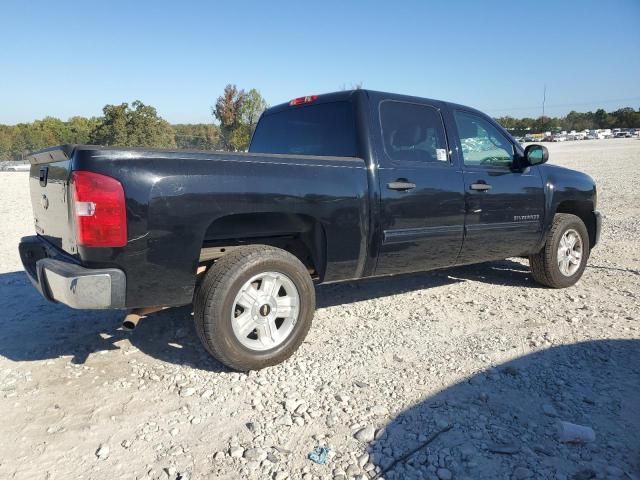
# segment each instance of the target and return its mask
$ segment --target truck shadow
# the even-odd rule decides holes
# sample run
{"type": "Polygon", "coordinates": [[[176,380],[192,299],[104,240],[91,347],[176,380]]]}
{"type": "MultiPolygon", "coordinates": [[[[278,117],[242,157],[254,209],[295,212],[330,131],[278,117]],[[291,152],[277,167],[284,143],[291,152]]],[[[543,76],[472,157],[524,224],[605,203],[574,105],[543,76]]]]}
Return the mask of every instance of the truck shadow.
{"type": "Polygon", "coordinates": [[[350,283],[343,283],[320,285],[317,289],[317,302],[318,308],[324,308],[354,302],[389,296],[461,282],[474,281],[506,286],[520,286],[530,288],[544,288],[533,281],[528,266],[511,260],[493,262],[457,267],[430,272],[424,272],[394,276],[392,280],[387,277],[365,279],[350,283]]]}
{"type": "Polygon", "coordinates": [[[0,356],[15,361],[33,361],[69,357],[72,363],[83,364],[91,354],[103,351],[120,350],[124,356],[139,350],[157,359],[172,363],[192,366],[210,371],[229,371],[229,369],[208,355],[198,340],[191,318],[191,306],[171,309],[151,315],[141,321],[134,332],[122,330],[121,324],[125,311],[106,311],[74,310],[62,305],[50,303],[43,299],[32,286],[24,272],[13,272],[0,275],[0,356]]]}
{"type": "MultiPolygon", "coordinates": [[[[214,360],[205,350],[198,339],[193,325],[190,306],[175,308],[153,314],[141,321],[135,331],[127,332],[120,327],[125,311],[89,311],[75,310],[45,301],[31,285],[24,272],[0,273],[0,355],[15,361],[41,360],[69,356],[72,363],[84,363],[91,354],[107,350],[121,350],[125,355],[137,349],[157,359],[171,363],[187,365],[210,371],[228,371],[227,367],[214,360]]],[[[534,286],[526,267],[512,260],[449,269],[445,271],[399,276],[390,281],[384,278],[360,281],[353,284],[337,284],[318,287],[318,307],[323,308],[421,289],[426,289],[457,282],[472,280],[507,285],[534,286]]]]}
{"type": "Polygon", "coordinates": [[[589,264],[588,267],[589,268],[604,270],[611,272],[619,272],[628,273],[636,275],[640,275],[640,270],[636,269],[623,268],[612,266],[597,265],[589,264]]]}
{"type": "MultiPolygon", "coordinates": [[[[639,478],[640,470],[640,340],[600,340],[555,347],[528,355],[475,374],[402,412],[376,433],[376,439],[368,444],[369,462],[380,468],[385,479],[421,479],[454,478],[458,479],[539,478],[639,478]],[[595,430],[596,441],[584,443],[562,443],[558,429],[560,420],[586,426],[595,430]]],[[[415,376],[420,366],[406,365],[407,375],[415,376]]],[[[422,379],[423,390],[437,390],[422,379]]]]}

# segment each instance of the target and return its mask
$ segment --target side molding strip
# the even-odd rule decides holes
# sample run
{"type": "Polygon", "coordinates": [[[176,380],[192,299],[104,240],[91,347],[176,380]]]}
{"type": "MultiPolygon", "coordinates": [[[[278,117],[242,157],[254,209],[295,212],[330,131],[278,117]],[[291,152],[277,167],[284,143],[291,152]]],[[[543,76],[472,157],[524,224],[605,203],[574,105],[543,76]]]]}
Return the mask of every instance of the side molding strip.
{"type": "Polygon", "coordinates": [[[450,226],[426,227],[405,229],[385,230],[383,233],[383,245],[413,241],[429,238],[436,238],[444,236],[452,236],[450,234],[459,233],[461,237],[464,229],[463,225],[454,225],[450,226]]]}

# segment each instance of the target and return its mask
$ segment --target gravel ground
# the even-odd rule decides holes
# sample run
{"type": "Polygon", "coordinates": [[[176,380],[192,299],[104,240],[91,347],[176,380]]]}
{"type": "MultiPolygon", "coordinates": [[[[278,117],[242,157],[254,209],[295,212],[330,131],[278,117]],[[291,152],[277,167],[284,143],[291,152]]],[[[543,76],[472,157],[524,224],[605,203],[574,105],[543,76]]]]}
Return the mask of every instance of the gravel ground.
{"type": "Polygon", "coordinates": [[[318,288],[319,306],[311,333],[296,355],[282,365],[247,374],[232,372],[207,356],[196,337],[188,307],[164,311],[144,320],[132,334],[121,331],[119,312],[76,311],[43,301],[30,285],[21,269],[16,249],[19,236],[33,232],[25,173],[0,173],[0,210],[2,225],[0,267],[0,478],[183,479],[343,479],[347,478],[426,479],[567,479],[640,478],[640,192],[640,140],[606,140],[549,145],[552,162],[586,171],[599,183],[599,209],[605,214],[602,238],[579,285],[565,290],[542,289],[531,281],[526,261],[514,259],[432,273],[318,288]],[[307,457],[314,450],[316,463],[307,457]]]}

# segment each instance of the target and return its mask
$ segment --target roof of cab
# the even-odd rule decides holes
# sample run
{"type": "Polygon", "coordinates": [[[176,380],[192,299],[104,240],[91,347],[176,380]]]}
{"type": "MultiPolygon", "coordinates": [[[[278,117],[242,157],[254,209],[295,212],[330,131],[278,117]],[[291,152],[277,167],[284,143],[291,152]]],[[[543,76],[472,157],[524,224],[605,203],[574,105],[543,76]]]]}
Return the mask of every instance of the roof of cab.
{"type": "Polygon", "coordinates": [[[269,108],[265,110],[264,115],[268,115],[292,108],[303,108],[310,105],[322,103],[351,100],[352,97],[359,92],[363,92],[368,96],[372,98],[385,99],[391,99],[409,102],[426,102],[435,106],[443,107],[445,105],[451,109],[462,109],[482,114],[485,114],[474,108],[446,101],[422,97],[364,89],[357,89],[321,94],[317,95],[313,101],[296,105],[290,105],[290,102],[282,103],[269,108]]]}
{"type": "MultiPolygon", "coordinates": [[[[313,101],[292,106],[289,102],[279,104],[269,108],[264,111],[263,115],[268,115],[292,108],[303,108],[306,106],[313,104],[327,103],[341,101],[349,101],[357,90],[347,90],[345,91],[341,91],[317,95],[313,101]]],[[[302,97],[293,97],[297,99],[302,97]]]]}

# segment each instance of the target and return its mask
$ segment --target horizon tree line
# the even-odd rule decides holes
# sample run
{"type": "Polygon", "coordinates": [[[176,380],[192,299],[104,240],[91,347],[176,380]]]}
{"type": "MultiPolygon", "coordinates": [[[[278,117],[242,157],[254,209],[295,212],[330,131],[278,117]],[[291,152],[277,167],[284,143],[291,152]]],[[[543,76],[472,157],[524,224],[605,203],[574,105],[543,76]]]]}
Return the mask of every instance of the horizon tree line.
{"type": "MultiPolygon", "coordinates": [[[[247,91],[229,83],[211,108],[212,123],[171,124],[160,116],[155,108],[138,100],[118,105],[105,105],[100,117],[75,116],[65,121],[49,116],[32,122],[13,125],[0,125],[0,160],[22,160],[27,153],[59,144],[92,144],[119,147],[136,147],[182,149],[240,151],[247,150],[253,132],[260,116],[268,105],[258,90],[254,88],[247,91]]],[[[495,118],[499,123],[517,135],[558,130],[577,130],[611,128],[640,128],[640,109],[625,107],[609,112],[601,108],[593,112],[581,112],[572,111],[562,117],[519,118],[507,116],[495,118]]]]}
{"type": "Polygon", "coordinates": [[[160,116],[154,107],[137,100],[130,104],[126,102],[116,105],[105,105],[100,117],[73,116],[66,121],[50,116],[32,122],[9,125],[0,124],[0,160],[21,160],[30,152],[61,144],[89,144],[120,147],[136,147],[182,149],[242,151],[247,149],[254,129],[261,114],[268,106],[258,89],[245,90],[229,84],[211,108],[211,113],[214,118],[211,123],[171,124],[160,116]]]}
{"type": "Polygon", "coordinates": [[[535,118],[528,117],[520,118],[509,116],[495,118],[502,126],[518,135],[529,133],[541,133],[547,131],[565,130],[569,131],[573,130],[578,131],[598,129],[625,128],[640,128],[640,108],[636,110],[631,107],[625,107],[609,112],[601,108],[593,112],[582,112],[572,111],[562,117],[554,117],[542,116],[535,118]]]}

